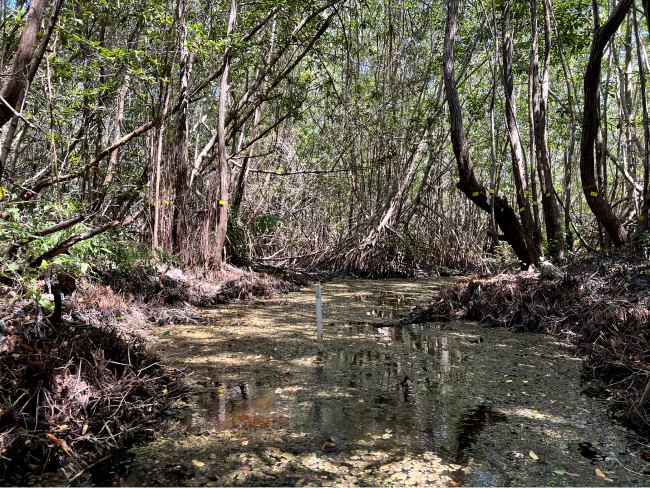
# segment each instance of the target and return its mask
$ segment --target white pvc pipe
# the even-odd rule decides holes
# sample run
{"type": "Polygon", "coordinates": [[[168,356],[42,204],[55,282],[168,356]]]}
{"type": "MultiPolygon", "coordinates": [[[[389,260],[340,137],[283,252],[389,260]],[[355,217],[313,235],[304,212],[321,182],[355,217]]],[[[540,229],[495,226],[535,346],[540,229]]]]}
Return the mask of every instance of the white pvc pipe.
{"type": "Polygon", "coordinates": [[[315,285],[316,299],[316,314],[317,334],[318,352],[319,354],[323,353],[323,334],[322,311],[321,286],[320,283],[315,285]]]}

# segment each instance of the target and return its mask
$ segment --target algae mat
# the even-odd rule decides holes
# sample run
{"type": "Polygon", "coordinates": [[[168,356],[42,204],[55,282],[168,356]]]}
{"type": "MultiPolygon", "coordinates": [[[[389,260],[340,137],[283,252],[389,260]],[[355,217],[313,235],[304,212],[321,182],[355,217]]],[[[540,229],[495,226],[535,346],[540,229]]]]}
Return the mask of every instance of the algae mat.
{"type": "Polygon", "coordinates": [[[341,280],[323,284],[324,355],[317,356],[313,286],[275,299],[245,302],[205,311],[200,324],[153,329],[158,349],[171,366],[189,375],[195,390],[157,428],[157,440],[131,448],[120,461],[93,473],[88,482],[117,486],[181,485],[222,486],[402,486],[517,485],[521,486],[640,485],[647,483],[644,446],[606,416],[608,390],[580,377],[580,360],[564,347],[561,337],[537,334],[517,334],[472,323],[428,323],[399,328],[377,328],[363,323],[398,318],[453,279],[390,280],[341,280]]]}

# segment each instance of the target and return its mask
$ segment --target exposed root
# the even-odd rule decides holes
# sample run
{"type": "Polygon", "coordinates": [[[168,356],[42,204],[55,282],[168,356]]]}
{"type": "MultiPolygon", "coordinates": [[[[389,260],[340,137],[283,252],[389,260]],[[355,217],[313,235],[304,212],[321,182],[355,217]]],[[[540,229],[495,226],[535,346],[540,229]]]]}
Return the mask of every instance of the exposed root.
{"type": "Polygon", "coordinates": [[[645,283],[638,280],[650,281],[646,272],[650,267],[647,263],[633,269],[626,266],[624,276],[617,281],[615,274],[607,279],[594,277],[596,273],[578,278],[574,277],[565,282],[544,280],[538,273],[523,273],[517,276],[501,275],[494,277],[473,279],[450,287],[436,295],[433,301],[419,316],[418,321],[467,319],[476,320],[491,325],[508,327],[520,331],[541,332],[566,336],[564,344],[575,349],[576,355],[584,357],[584,375],[606,381],[613,392],[611,410],[614,415],[644,434],[650,433],[650,391],[647,387],[650,376],[650,300],[645,283]],[[632,275],[639,281],[637,293],[631,289],[632,275]]]}
{"type": "Polygon", "coordinates": [[[63,325],[51,326],[39,316],[19,315],[21,310],[14,310],[15,316],[5,335],[0,336],[0,348],[4,353],[0,358],[0,444],[2,477],[11,484],[21,484],[27,473],[59,470],[69,479],[84,466],[103,456],[111,449],[122,447],[133,438],[147,433],[147,423],[167,407],[187,389],[182,379],[159,363],[159,358],[147,351],[143,340],[137,337],[129,337],[110,326],[88,327],[63,325]]]}

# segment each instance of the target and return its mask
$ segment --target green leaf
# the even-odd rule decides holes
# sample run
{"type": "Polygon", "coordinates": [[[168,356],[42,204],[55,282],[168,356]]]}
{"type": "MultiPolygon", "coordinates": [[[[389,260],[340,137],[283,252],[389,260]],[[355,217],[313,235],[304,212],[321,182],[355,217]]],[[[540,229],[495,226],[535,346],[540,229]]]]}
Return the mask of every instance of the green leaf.
{"type": "Polygon", "coordinates": [[[562,476],[567,472],[564,470],[555,470],[554,473],[560,476],[562,476]]]}
{"type": "Polygon", "coordinates": [[[166,336],[170,336],[171,332],[171,330],[167,330],[169,331],[166,331],[161,335],[166,336]]]}

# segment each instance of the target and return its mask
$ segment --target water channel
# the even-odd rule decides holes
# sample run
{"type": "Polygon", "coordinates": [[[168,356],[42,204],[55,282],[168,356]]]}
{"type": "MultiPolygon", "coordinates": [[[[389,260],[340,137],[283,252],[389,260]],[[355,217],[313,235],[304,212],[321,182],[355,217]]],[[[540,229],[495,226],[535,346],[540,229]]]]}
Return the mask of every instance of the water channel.
{"type": "Polygon", "coordinates": [[[401,317],[453,279],[386,280],[342,280],[323,284],[325,353],[317,356],[313,286],[273,299],[228,305],[216,310],[206,310],[200,324],[154,328],[150,331],[162,356],[193,383],[193,393],[174,407],[156,427],[156,440],[135,445],[129,451],[89,475],[85,483],[118,486],[382,486],[580,486],[647,485],[650,472],[643,441],[610,420],[606,413],[608,401],[607,387],[581,375],[581,361],[563,346],[563,337],[517,333],[466,322],[420,324],[402,327],[376,327],[371,324],[401,317]]]}

